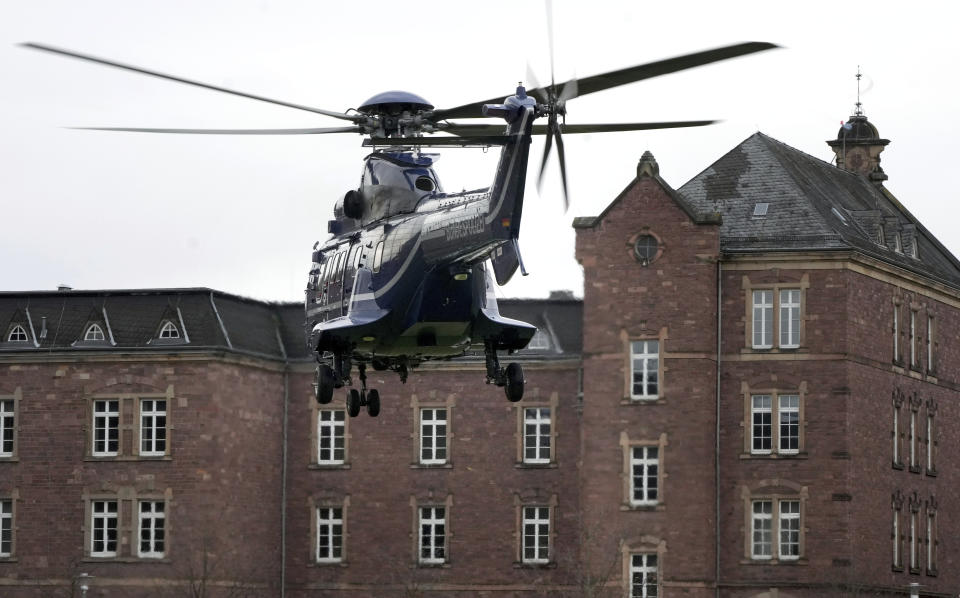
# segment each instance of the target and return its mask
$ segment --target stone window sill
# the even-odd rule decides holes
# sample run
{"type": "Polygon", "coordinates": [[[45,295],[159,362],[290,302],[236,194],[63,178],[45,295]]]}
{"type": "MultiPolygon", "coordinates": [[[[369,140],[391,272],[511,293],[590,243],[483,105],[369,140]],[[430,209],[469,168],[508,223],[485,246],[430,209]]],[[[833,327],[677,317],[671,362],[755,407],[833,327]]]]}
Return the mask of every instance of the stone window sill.
{"type": "Polygon", "coordinates": [[[307,467],[311,470],[348,470],[352,468],[351,463],[333,464],[310,463],[307,467]]]}

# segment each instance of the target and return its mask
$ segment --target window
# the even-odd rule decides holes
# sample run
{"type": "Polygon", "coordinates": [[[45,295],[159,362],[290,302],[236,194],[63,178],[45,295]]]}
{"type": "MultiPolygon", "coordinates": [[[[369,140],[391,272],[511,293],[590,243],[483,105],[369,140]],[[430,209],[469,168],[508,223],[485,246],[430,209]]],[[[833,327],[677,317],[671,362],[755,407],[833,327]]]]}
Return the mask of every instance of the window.
{"type": "Polygon", "coordinates": [[[917,359],[917,352],[916,319],[917,313],[914,309],[910,311],[909,330],[909,342],[910,364],[911,368],[915,368],[918,366],[917,359]]]}
{"type": "Polygon", "coordinates": [[[659,241],[655,236],[648,234],[641,234],[636,239],[634,243],[634,256],[640,264],[646,266],[657,257],[659,250],[659,241]]]}
{"type": "Polygon", "coordinates": [[[937,549],[938,545],[937,532],[937,515],[932,498],[927,504],[926,531],[926,573],[929,575],[936,575],[937,571],[937,549]]]}
{"type": "Polygon", "coordinates": [[[549,337],[543,329],[538,328],[534,335],[529,342],[526,348],[530,350],[546,350],[550,348],[549,337]]]}
{"type": "Polygon", "coordinates": [[[749,555],[753,560],[787,561],[800,559],[802,554],[802,501],[798,498],[779,498],[772,497],[750,500],[750,541],[749,555]]]}
{"type": "Polygon", "coordinates": [[[780,348],[795,348],[799,347],[800,320],[800,289],[785,289],[780,291],[780,348]]]}
{"type": "Polygon", "coordinates": [[[105,336],[103,330],[98,324],[94,323],[89,325],[85,332],[84,339],[86,341],[105,341],[105,336]]]}
{"type": "Polygon", "coordinates": [[[379,241],[375,249],[372,270],[375,274],[379,272],[382,264],[384,245],[384,241],[379,241]]]}
{"type": "Polygon", "coordinates": [[[643,553],[630,555],[630,598],[656,598],[658,595],[658,555],[653,553],[643,553]]]}
{"type": "Polygon", "coordinates": [[[15,401],[11,399],[0,400],[0,458],[8,457],[14,457],[15,419],[15,401]]]}
{"type": "Polygon", "coordinates": [[[752,327],[751,348],[761,350],[774,348],[774,340],[777,339],[779,348],[786,349],[795,349],[801,346],[801,322],[802,290],[798,288],[752,290],[752,327]],[[779,319],[775,320],[774,314],[779,313],[779,319]]]}
{"type": "Polygon", "coordinates": [[[524,506],[523,510],[522,563],[541,564],[549,562],[550,530],[550,507],[542,506],[524,506]]]}
{"type": "Polygon", "coordinates": [[[911,571],[915,571],[919,570],[919,556],[918,521],[918,513],[911,508],[909,523],[909,566],[911,571]]]}
{"type": "Polygon", "coordinates": [[[900,418],[900,402],[894,402],[893,409],[893,428],[892,432],[893,446],[893,466],[902,468],[902,464],[900,452],[900,436],[899,432],[900,418]]]}
{"type": "Polygon", "coordinates": [[[658,398],[659,384],[659,340],[640,340],[631,342],[631,400],[654,400],[658,398]]]}
{"type": "Polygon", "coordinates": [[[159,334],[159,338],[164,339],[180,339],[180,333],[177,327],[170,321],[165,321],[162,326],[159,334]]]}
{"type": "Polygon", "coordinates": [[[12,557],[13,552],[13,501],[9,499],[0,500],[0,558],[12,557]]]}
{"type": "Polygon", "coordinates": [[[928,474],[932,474],[936,472],[935,461],[935,454],[937,443],[935,436],[935,406],[928,400],[927,407],[926,430],[926,470],[928,474]]]}
{"type": "Polygon", "coordinates": [[[447,460],[447,408],[422,408],[420,412],[420,463],[427,465],[445,464],[447,460]]]}
{"type": "Polygon", "coordinates": [[[94,404],[93,425],[93,456],[118,456],[119,442],[119,400],[95,400],[94,404]]]}
{"type": "Polygon", "coordinates": [[[523,441],[524,445],[523,462],[530,464],[545,464],[551,462],[551,409],[547,407],[538,407],[523,409],[524,424],[523,441]]]}
{"type": "Polygon", "coordinates": [[[443,564],[446,558],[446,509],[442,507],[420,507],[419,512],[419,563],[424,564],[443,564]]]}
{"type": "Polygon", "coordinates": [[[801,421],[801,394],[750,394],[750,422],[749,453],[755,455],[795,455],[801,452],[802,444],[801,421]]]}
{"type": "Polygon", "coordinates": [[[634,506],[649,506],[658,504],[659,480],[660,471],[659,462],[659,446],[636,446],[631,448],[630,473],[630,504],[634,506]]]}
{"type": "Polygon", "coordinates": [[[139,537],[138,555],[142,558],[163,558],[165,554],[165,503],[161,501],[145,501],[139,501],[138,533],[139,537]]]}
{"type": "Polygon", "coordinates": [[[345,463],[345,411],[340,409],[334,410],[327,409],[318,411],[318,444],[317,463],[323,465],[341,465],[345,463]]]}
{"type": "Polygon", "coordinates": [[[768,349],[773,347],[773,291],[767,290],[755,290],[753,293],[753,348],[758,349],[768,349]]]}
{"type": "Polygon", "coordinates": [[[90,557],[117,557],[118,502],[114,500],[96,500],[91,503],[91,538],[90,557]]]}
{"type": "Polygon", "coordinates": [[[908,432],[909,452],[909,465],[911,470],[915,470],[919,469],[918,460],[917,417],[918,413],[916,409],[911,408],[910,415],[908,432]]]}
{"type": "Polygon", "coordinates": [[[900,517],[901,513],[899,508],[895,508],[893,511],[892,528],[892,564],[895,569],[902,569],[902,558],[901,543],[902,541],[900,529],[900,517]]]}
{"type": "Polygon", "coordinates": [[[26,331],[22,325],[15,324],[11,329],[8,335],[7,342],[28,342],[28,337],[26,331]]]}
{"type": "Polygon", "coordinates": [[[166,400],[160,399],[142,399],[140,403],[140,448],[139,455],[144,456],[162,456],[166,454],[166,400]]]}
{"type": "Polygon", "coordinates": [[[899,314],[900,308],[899,304],[895,303],[893,311],[893,362],[900,362],[899,332],[899,314]]]}
{"type": "Polygon", "coordinates": [[[343,554],[343,509],[338,507],[318,507],[317,512],[317,536],[316,559],[317,563],[337,563],[342,562],[343,554]]]}
{"type": "Polygon", "coordinates": [[[928,315],[927,319],[926,342],[926,368],[928,373],[932,373],[935,369],[934,358],[934,344],[933,340],[934,334],[934,319],[932,315],[928,315]]]}

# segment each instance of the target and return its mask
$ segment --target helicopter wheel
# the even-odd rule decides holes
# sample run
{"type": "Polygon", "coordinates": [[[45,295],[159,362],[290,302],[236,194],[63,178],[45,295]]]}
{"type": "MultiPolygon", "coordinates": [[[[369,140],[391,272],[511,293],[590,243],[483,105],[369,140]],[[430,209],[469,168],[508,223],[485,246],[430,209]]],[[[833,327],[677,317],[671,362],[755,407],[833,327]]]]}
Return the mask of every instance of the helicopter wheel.
{"type": "Polygon", "coordinates": [[[380,401],[379,392],[375,389],[370,389],[367,393],[367,397],[366,406],[369,417],[378,417],[380,410],[380,401]]]}
{"type": "Polygon", "coordinates": [[[351,388],[348,392],[346,403],[347,411],[350,417],[357,417],[359,414],[362,406],[361,395],[358,389],[351,388]]]}
{"type": "Polygon", "coordinates": [[[514,362],[509,364],[505,370],[505,383],[504,388],[506,396],[510,402],[517,402],[521,400],[523,396],[525,382],[522,368],[519,364],[514,362]]]}
{"type": "Polygon", "coordinates": [[[320,364],[317,369],[316,375],[315,392],[315,398],[319,404],[327,404],[332,401],[335,384],[335,378],[332,368],[326,364],[320,364]]]}

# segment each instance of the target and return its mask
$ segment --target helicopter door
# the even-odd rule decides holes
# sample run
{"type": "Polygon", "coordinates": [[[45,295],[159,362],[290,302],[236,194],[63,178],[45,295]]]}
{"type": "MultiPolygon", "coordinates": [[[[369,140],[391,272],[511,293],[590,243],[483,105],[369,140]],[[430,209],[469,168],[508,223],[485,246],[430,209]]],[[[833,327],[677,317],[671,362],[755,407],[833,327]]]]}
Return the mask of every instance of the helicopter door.
{"type": "Polygon", "coordinates": [[[338,318],[341,314],[341,304],[343,296],[343,277],[344,267],[346,260],[346,249],[344,245],[331,259],[330,269],[327,275],[327,279],[325,299],[326,319],[338,318]]]}
{"type": "Polygon", "coordinates": [[[343,278],[342,289],[342,298],[340,315],[346,315],[349,309],[349,305],[353,289],[354,281],[360,260],[361,246],[360,242],[356,242],[351,245],[349,253],[347,255],[343,278]]]}

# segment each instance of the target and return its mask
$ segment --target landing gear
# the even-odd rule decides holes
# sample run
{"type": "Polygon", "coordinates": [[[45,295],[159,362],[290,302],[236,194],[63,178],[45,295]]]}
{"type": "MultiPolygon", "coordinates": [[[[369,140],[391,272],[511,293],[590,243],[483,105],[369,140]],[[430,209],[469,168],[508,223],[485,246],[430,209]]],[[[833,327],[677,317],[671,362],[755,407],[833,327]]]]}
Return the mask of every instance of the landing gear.
{"type": "Polygon", "coordinates": [[[485,341],[486,383],[493,383],[504,388],[507,399],[511,402],[516,402],[521,400],[523,396],[525,381],[522,368],[519,363],[511,363],[505,368],[500,367],[498,356],[493,341],[485,341]]]}
{"type": "Polygon", "coordinates": [[[327,404],[331,402],[336,384],[336,378],[332,368],[326,364],[320,364],[317,369],[316,373],[315,388],[315,398],[319,404],[327,404]]]}
{"type": "Polygon", "coordinates": [[[367,408],[368,415],[372,417],[378,417],[380,410],[380,399],[378,391],[375,389],[368,390],[366,386],[366,363],[358,363],[359,377],[362,386],[359,390],[355,388],[351,388],[348,392],[346,403],[347,411],[350,417],[357,417],[364,406],[367,408]]]}

